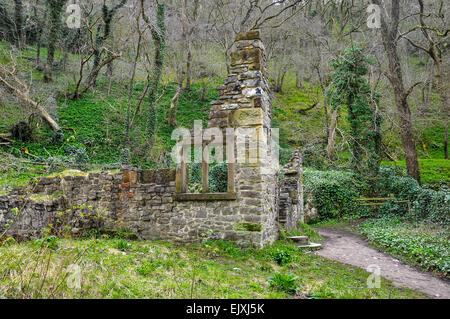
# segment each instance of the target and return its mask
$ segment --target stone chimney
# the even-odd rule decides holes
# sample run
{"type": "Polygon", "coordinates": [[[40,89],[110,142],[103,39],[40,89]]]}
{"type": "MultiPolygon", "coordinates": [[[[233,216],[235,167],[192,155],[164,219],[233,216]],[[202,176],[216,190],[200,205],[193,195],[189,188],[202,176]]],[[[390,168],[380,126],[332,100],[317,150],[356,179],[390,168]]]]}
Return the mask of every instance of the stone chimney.
{"type": "Polygon", "coordinates": [[[235,136],[236,148],[244,146],[246,155],[241,155],[237,152],[237,162],[231,171],[234,171],[234,181],[237,198],[235,203],[231,204],[234,208],[234,218],[236,218],[235,231],[231,233],[231,237],[224,238],[252,244],[260,247],[277,239],[278,231],[276,220],[278,213],[277,197],[278,187],[278,172],[264,173],[263,166],[272,160],[273,155],[272,146],[264,137],[271,137],[271,125],[272,109],[270,101],[270,89],[267,77],[266,60],[263,46],[259,29],[237,35],[231,54],[230,72],[224,81],[224,85],[218,87],[219,100],[212,102],[208,127],[243,129],[250,129],[253,135],[249,138],[248,143],[258,141],[256,146],[247,146],[235,136]],[[262,159],[259,154],[261,147],[267,148],[270,158],[262,159]],[[242,161],[242,156],[250,158],[250,154],[258,153],[256,161],[242,161]],[[260,142],[268,143],[264,145],[260,142]]]}
{"type": "Polygon", "coordinates": [[[230,72],[228,76],[224,81],[224,85],[218,87],[219,100],[212,102],[210,116],[209,127],[241,127],[256,122],[266,128],[270,127],[271,119],[270,88],[267,79],[266,61],[264,49],[259,30],[256,30],[245,33],[239,34],[233,47],[231,55],[231,61],[230,72]],[[240,113],[234,111],[246,109],[240,113]]]}

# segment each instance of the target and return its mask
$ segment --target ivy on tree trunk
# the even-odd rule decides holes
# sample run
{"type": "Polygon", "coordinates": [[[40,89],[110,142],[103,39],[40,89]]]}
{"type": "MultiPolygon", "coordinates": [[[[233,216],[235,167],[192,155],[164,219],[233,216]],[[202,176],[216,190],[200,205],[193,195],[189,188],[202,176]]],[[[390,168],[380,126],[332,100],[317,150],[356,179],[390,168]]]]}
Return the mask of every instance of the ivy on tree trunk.
{"type": "Polygon", "coordinates": [[[375,185],[375,180],[378,174],[381,145],[381,135],[380,131],[381,119],[376,107],[379,97],[377,93],[372,93],[370,86],[365,78],[368,73],[368,69],[367,64],[371,61],[364,54],[362,49],[356,44],[352,44],[343,54],[341,58],[332,63],[334,69],[327,95],[331,104],[335,110],[341,107],[346,107],[351,130],[351,138],[349,142],[351,150],[353,171],[370,180],[372,185],[375,185]]]}
{"type": "Polygon", "coordinates": [[[58,40],[61,27],[61,17],[63,10],[64,5],[66,4],[67,0],[46,0],[47,6],[48,11],[49,9],[49,18],[50,30],[48,35],[47,56],[47,60],[44,71],[44,82],[52,82],[52,75],[54,59],[55,52],[56,48],[56,44],[58,40]]]}

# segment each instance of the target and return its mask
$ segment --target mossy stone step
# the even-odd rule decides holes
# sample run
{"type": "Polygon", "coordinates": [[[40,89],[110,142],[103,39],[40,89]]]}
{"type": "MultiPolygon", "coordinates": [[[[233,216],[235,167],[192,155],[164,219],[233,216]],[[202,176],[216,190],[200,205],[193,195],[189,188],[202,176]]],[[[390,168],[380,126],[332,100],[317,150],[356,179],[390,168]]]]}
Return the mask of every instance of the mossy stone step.
{"type": "Polygon", "coordinates": [[[305,245],[298,245],[295,247],[300,248],[307,248],[314,249],[321,248],[322,246],[322,244],[316,243],[309,243],[305,245]]]}
{"type": "Polygon", "coordinates": [[[307,236],[291,236],[286,238],[289,239],[293,241],[294,243],[303,244],[308,244],[309,240],[309,237],[307,236]]]}

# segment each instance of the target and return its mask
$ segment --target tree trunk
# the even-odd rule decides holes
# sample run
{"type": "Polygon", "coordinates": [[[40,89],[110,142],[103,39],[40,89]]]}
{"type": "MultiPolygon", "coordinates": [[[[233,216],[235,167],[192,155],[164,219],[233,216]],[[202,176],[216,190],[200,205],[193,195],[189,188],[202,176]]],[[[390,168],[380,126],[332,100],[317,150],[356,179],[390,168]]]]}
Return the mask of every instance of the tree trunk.
{"type": "Polygon", "coordinates": [[[442,65],[438,58],[435,63],[436,65],[437,73],[436,75],[438,87],[437,87],[441,100],[441,114],[443,122],[444,130],[444,155],[445,159],[448,159],[448,93],[444,82],[444,78],[442,70],[442,65]]]}
{"type": "MultiPolygon", "coordinates": [[[[381,16],[381,32],[383,45],[388,59],[389,69],[389,76],[388,78],[394,89],[395,99],[400,122],[401,135],[408,174],[420,183],[420,175],[418,159],[411,119],[411,112],[407,101],[408,95],[407,91],[405,90],[400,61],[398,53],[397,41],[397,37],[399,21],[400,5],[398,1],[393,0],[390,16],[390,25],[388,25],[384,16],[381,16]]],[[[381,6],[380,0],[372,0],[373,3],[381,6]]]]}
{"type": "Polygon", "coordinates": [[[304,208],[304,199],[303,178],[303,155],[301,151],[299,149],[298,176],[297,186],[298,202],[298,218],[301,223],[305,223],[304,208]]]}
{"type": "Polygon", "coordinates": [[[338,111],[339,110],[335,109],[332,114],[331,118],[331,122],[329,126],[328,141],[328,145],[327,149],[328,153],[328,158],[332,161],[336,160],[335,159],[335,142],[337,123],[338,115],[338,111]]]}
{"type": "Polygon", "coordinates": [[[50,30],[48,39],[47,44],[48,48],[47,61],[44,70],[44,82],[52,82],[52,74],[56,45],[58,38],[60,29],[61,21],[61,16],[63,7],[67,0],[48,0],[48,2],[50,13],[50,30]]]}
{"type": "Polygon", "coordinates": [[[157,114],[156,109],[156,97],[158,88],[161,80],[164,62],[166,47],[166,35],[165,12],[165,4],[158,4],[156,18],[157,18],[156,27],[150,22],[149,18],[145,15],[144,8],[144,0],[141,0],[141,7],[143,19],[151,28],[151,32],[155,47],[154,63],[153,72],[148,74],[149,88],[149,94],[148,99],[149,105],[149,109],[147,121],[147,133],[149,137],[153,136],[156,129],[157,114]]]}
{"type": "Polygon", "coordinates": [[[182,91],[182,82],[180,82],[178,86],[178,88],[174,96],[171,101],[171,105],[170,107],[168,120],[168,124],[172,126],[176,126],[177,125],[176,120],[176,115],[178,107],[179,99],[180,95],[182,91]]]}
{"type": "Polygon", "coordinates": [[[300,67],[298,65],[296,68],[296,88],[299,89],[303,88],[303,72],[300,71],[300,67]]]}
{"type": "MultiPolygon", "coordinates": [[[[39,114],[49,125],[52,129],[53,131],[57,132],[61,131],[61,129],[57,123],[40,104],[30,99],[24,92],[20,90],[9,82],[7,79],[0,76],[0,80],[4,85],[10,89],[18,96],[24,101],[34,108],[39,114]]],[[[26,86],[22,83],[16,78],[15,77],[14,81],[20,83],[22,87],[26,88],[26,86]]]]}
{"type": "Polygon", "coordinates": [[[23,46],[24,42],[23,35],[23,5],[22,0],[14,0],[15,5],[14,18],[15,23],[14,30],[14,37],[15,43],[19,48],[23,46]]]}
{"type": "Polygon", "coordinates": [[[97,33],[95,42],[94,55],[94,61],[92,66],[91,71],[87,79],[87,83],[91,86],[96,86],[98,76],[99,72],[99,66],[102,65],[102,56],[103,52],[102,47],[104,43],[109,37],[111,33],[113,19],[117,11],[124,6],[127,0],[122,0],[114,6],[110,8],[106,5],[106,2],[103,3],[102,10],[103,15],[102,16],[104,25],[99,25],[97,29],[97,33]],[[104,32],[101,34],[99,33],[104,32]]]}
{"type": "Polygon", "coordinates": [[[129,87],[130,85],[127,107],[126,131],[126,133],[125,141],[129,142],[129,138],[131,115],[131,106],[134,87],[137,66],[140,55],[142,39],[142,34],[140,28],[140,14],[137,18],[136,23],[136,27],[139,35],[138,38],[138,42],[137,44],[135,57],[133,63],[132,76],[131,74],[130,82],[129,87]]]}
{"type": "Polygon", "coordinates": [[[192,52],[190,36],[189,36],[186,43],[187,47],[187,53],[186,72],[186,84],[185,89],[186,91],[190,91],[191,90],[192,72],[192,52]]]}

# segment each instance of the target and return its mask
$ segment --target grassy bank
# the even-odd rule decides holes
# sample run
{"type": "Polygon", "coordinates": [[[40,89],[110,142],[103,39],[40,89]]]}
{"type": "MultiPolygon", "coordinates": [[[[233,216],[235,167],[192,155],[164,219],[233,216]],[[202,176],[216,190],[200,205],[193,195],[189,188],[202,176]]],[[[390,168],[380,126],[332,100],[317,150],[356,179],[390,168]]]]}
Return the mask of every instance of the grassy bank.
{"type": "Polygon", "coordinates": [[[381,289],[368,289],[366,283],[368,273],[360,269],[328,260],[321,257],[301,252],[290,244],[281,242],[261,250],[243,250],[228,242],[207,242],[203,244],[183,246],[160,242],[128,241],[121,239],[108,238],[80,240],[58,239],[49,236],[47,240],[35,241],[18,244],[14,243],[0,247],[0,295],[9,298],[225,298],[415,298],[424,297],[420,293],[407,289],[393,287],[389,281],[383,279],[381,289]]]}

